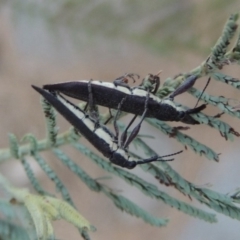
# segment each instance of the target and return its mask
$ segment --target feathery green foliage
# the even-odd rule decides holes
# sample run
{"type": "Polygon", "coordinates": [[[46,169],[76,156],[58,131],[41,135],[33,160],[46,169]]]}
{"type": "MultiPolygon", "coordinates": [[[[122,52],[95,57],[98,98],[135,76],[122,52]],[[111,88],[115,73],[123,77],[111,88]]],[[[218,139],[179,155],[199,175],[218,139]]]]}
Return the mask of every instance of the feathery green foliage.
{"type": "MultiPolygon", "coordinates": [[[[155,217],[150,214],[123,196],[116,193],[111,189],[95,180],[77,164],[72,161],[60,148],[64,144],[76,149],[91,160],[99,167],[123,180],[130,185],[136,188],[148,197],[154,198],[191,216],[210,222],[216,222],[215,214],[209,213],[177,199],[158,189],[159,182],[167,186],[174,188],[183,194],[201,203],[215,211],[240,221],[240,208],[233,203],[239,201],[239,191],[230,196],[205,188],[201,188],[186,180],[166,162],[159,162],[155,164],[146,164],[140,166],[145,172],[155,177],[158,181],[154,184],[146,181],[140,177],[130,172],[112,165],[109,161],[102,158],[78,141],[82,139],[73,127],[66,132],[59,135],[57,128],[55,110],[43,99],[42,104],[46,120],[47,137],[42,140],[38,140],[30,133],[23,138],[24,144],[19,144],[15,135],[9,133],[9,149],[0,149],[0,163],[11,158],[17,159],[21,162],[30,182],[39,195],[30,194],[26,189],[16,189],[0,174],[0,184],[4,187],[11,197],[30,213],[28,220],[32,221],[36,235],[40,239],[54,239],[54,233],[51,221],[62,218],[76,226],[84,239],[90,239],[88,232],[95,228],[74,209],[74,203],[67,189],[54,170],[50,167],[45,159],[41,156],[40,152],[50,150],[64,165],[93,191],[105,194],[118,208],[132,215],[142,219],[147,223],[158,227],[167,225],[168,220],[155,217]],[[63,200],[54,198],[51,193],[47,193],[37,179],[27,160],[28,156],[35,160],[48,177],[55,185],[57,190],[61,193],[63,200]]],[[[209,57],[197,67],[189,72],[180,74],[173,78],[168,78],[156,94],[159,97],[166,97],[185,81],[187,77],[194,74],[200,78],[206,76],[239,89],[239,80],[219,72],[224,66],[233,63],[240,63],[240,36],[237,40],[233,48],[228,51],[229,44],[236,33],[238,14],[232,14],[228,20],[219,39],[213,48],[209,57]]],[[[178,128],[174,128],[163,122],[153,119],[144,120],[156,129],[175,139],[198,154],[215,161],[219,160],[218,154],[214,150],[185,134],[178,128]]],[[[15,214],[12,210],[11,201],[4,199],[0,199],[0,209],[5,217],[1,222],[0,235],[12,239],[19,233],[19,239],[29,239],[26,229],[17,225],[13,221],[15,214]]],[[[187,92],[211,105],[216,106],[223,112],[240,119],[240,111],[229,105],[229,99],[221,96],[212,96],[208,93],[204,93],[193,87],[187,92]]],[[[198,113],[193,116],[201,123],[216,129],[227,140],[232,140],[240,135],[230,125],[213,116],[208,116],[202,113],[198,113]]],[[[138,137],[132,142],[141,149],[147,156],[157,155],[143,140],[138,137]]],[[[140,159],[144,157],[131,153],[140,159]]],[[[119,126],[123,129],[123,125],[119,122],[119,126]]]]}
{"type": "Polygon", "coordinates": [[[216,221],[214,215],[207,213],[188,204],[178,200],[159,190],[158,190],[156,186],[125,170],[121,168],[114,167],[108,162],[98,156],[92,152],[80,143],[74,143],[73,146],[82,153],[89,157],[92,160],[99,166],[103,169],[118,176],[131,185],[136,187],[146,195],[150,197],[155,198],[164,202],[164,203],[176,208],[181,211],[195,217],[197,217],[206,221],[208,221],[212,222],[216,221]]]}
{"type": "Polygon", "coordinates": [[[26,230],[20,226],[14,224],[10,222],[2,220],[0,220],[0,227],[1,237],[2,239],[13,240],[17,240],[15,239],[22,240],[30,240],[30,239],[26,230]]]}
{"type": "Polygon", "coordinates": [[[147,122],[151,125],[160,130],[165,134],[175,138],[181,143],[185,146],[189,146],[194,152],[200,155],[204,155],[210,160],[212,160],[219,161],[218,154],[213,151],[212,149],[201,143],[200,143],[191,137],[187,135],[182,133],[175,128],[174,128],[163,122],[155,119],[146,119],[146,123],[147,122]]]}
{"type": "MultiPolygon", "coordinates": [[[[74,173],[92,190],[98,192],[102,192],[112,200],[115,205],[123,211],[127,212],[134,216],[143,218],[144,221],[152,225],[157,226],[165,226],[168,221],[168,220],[164,219],[156,218],[152,216],[132,202],[124,197],[120,195],[115,194],[114,191],[101,184],[95,180],[92,179],[80,166],[75,163],[64,153],[59,149],[54,148],[53,151],[54,153],[63,163],[65,165],[74,173]]],[[[92,153],[91,151],[90,154],[93,154],[95,158],[96,156],[103,164],[101,165],[104,165],[104,163],[111,165],[92,153]]],[[[79,143],[76,147],[80,150],[81,146],[79,143]]],[[[86,148],[83,145],[83,149],[86,148]]],[[[111,168],[111,166],[108,167],[111,168]]]]}

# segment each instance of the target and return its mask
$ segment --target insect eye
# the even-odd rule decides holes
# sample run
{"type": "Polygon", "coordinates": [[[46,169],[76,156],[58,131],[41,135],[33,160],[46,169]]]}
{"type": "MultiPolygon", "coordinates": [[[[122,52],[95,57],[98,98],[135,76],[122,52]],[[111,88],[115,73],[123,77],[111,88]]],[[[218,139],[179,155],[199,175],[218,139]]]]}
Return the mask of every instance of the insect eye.
{"type": "Polygon", "coordinates": [[[182,110],[179,114],[179,118],[182,119],[185,117],[185,112],[183,111],[182,110]]]}

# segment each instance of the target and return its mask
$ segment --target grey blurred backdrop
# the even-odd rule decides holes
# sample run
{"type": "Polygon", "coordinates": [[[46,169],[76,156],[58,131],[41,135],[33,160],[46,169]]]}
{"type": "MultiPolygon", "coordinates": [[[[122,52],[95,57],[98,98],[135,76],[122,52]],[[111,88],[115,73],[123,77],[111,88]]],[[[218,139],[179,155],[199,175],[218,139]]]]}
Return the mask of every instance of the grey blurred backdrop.
{"type": "MultiPolygon", "coordinates": [[[[92,1],[62,0],[55,1],[33,0],[0,1],[0,103],[1,135],[0,144],[1,148],[8,146],[7,133],[12,132],[20,138],[30,131],[39,138],[43,138],[45,134],[44,118],[39,101],[39,95],[31,89],[30,84],[38,85],[80,79],[98,79],[110,81],[125,73],[134,72],[142,76],[162,70],[161,78],[164,79],[184,71],[188,71],[197,66],[207,57],[211,48],[219,36],[223,26],[230,14],[240,10],[240,2],[236,0],[227,1],[223,0],[165,0],[161,1],[107,0],[92,1]]],[[[239,222],[218,214],[219,223],[210,224],[185,215],[159,202],[146,198],[136,190],[128,186],[118,179],[101,180],[106,184],[119,191],[156,216],[170,218],[168,226],[164,228],[158,228],[147,225],[141,220],[120,212],[105,196],[92,192],[65,168],[50,153],[43,153],[45,157],[68,188],[80,212],[99,230],[91,235],[93,239],[130,239],[134,240],[149,239],[177,239],[182,240],[219,239],[239,239],[240,231],[239,222]]],[[[239,140],[227,142],[215,131],[205,126],[194,126],[188,133],[221,154],[219,163],[211,162],[203,157],[196,156],[189,150],[176,157],[171,166],[185,178],[199,185],[209,187],[222,193],[232,192],[240,185],[239,140]]],[[[154,140],[147,140],[161,154],[167,154],[183,148],[180,144],[164,135],[157,132],[145,123],[141,132],[156,136],[154,140]]],[[[1,171],[17,186],[31,188],[20,164],[14,159],[1,165],[1,171]]],[[[94,178],[109,176],[106,172],[101,171],[89,160],[68,147],[62,148],[94,178]]],[[[63,221],[54,223],[57,239],[80,239],[77,230],[63,221]]],[[[232,88],[212,81],[207,92],[239,99],[239,93],[232,88]]],[[[48,180],[43,172],[29,159],[41,183],[50,191],[55,191],[53,184],[48,180]]],[[[133,172],[145,177],[173,196],[186,201],[191,202],[188,198],[181,195],[172,189],[162,186],[137,169],[133,172]]],[[[223,71],[240,79],[240,66],[228,66],[223,71]]],[[[191,107],[195,106],[195,101],[186,94],[175,99],[191,107]]],[[[239,130],[239,121],[223,115],[223,119],[239,130]]],[[[70,125],[59,117],[60,132],[66,130],[70,125]]],[[[219,112],[215,109],[209,106],[206,113],[213,115],[219,112]]],[[[198,88],[203,88],[206,78],[197,83],[198,88]]],[[[193,201],[194,205],[206,209],[193,201]]]]}

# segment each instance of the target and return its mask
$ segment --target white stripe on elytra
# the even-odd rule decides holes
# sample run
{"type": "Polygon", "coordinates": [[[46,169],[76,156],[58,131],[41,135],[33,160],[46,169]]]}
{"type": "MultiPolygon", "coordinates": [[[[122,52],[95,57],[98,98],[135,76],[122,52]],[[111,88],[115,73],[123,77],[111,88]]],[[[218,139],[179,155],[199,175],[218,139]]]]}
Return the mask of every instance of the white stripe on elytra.
{"type": "MultiPolygon", "coordinates": [[[[90,82],[92,83],[90,84],[95,85],[102,86],[107,88],[111,88],[115,90],[119,91],[128,95],[133,95],[141,97],[146,97],[148,93],[148,92],[142,89],[136,88],[129,88],[122,86],[117,85],[117,87],[114,83],[110,82],[103,82],[96,80],[90,82]]],[[[163,100],[154,95],[150,93],[148,97],[159,103],[163,100]]],[[[80,80],[75,82],[80,82],[87,83],[90,81],[88,80],[80,80]]]]}
{"type": "Polygon", "coordinates": [[[113,138],[105,131],[104,130],[103,128],[97,128],[95,132],[97,136],[99,136],[102,140],[103,138],[105,142],[108,143],[108,144],[113,151],[117,150],[118,149],[118,145],[115,143],[113,138]]]}
{"type": "Polygon", "coordinates": [[[109,147],[112,151],[116,151],[116,153],[120,154],[123,158],[129,161],[136,161],[139,159],[136,159],[128,155],[126,151],[118,146],[119,145],[112,140],[114,140],[110,134],[101,127],[95,129],[95,122],[86,116],[86,114],[77,107],[59,95],[57,94],[56,96],[59,101],[65,106],[87,126],[90,130],[91,131],[95,131],[95,134],[100,138],[104,140],[109,146],[109,147]]]}
{"type": "Polygon", "coordinates": [[[121,148],[118,148],[116,152],[117,153],[123,157],[125,159],[129,161],[138,161],[138,159],[136,159],[127,154],[127,152],[121,148]]]}
{"type": "MultiPolygon", "coordinates": [[[[116,85],[115,87],[114,83],[108,82],[103,82],[95,80],[96,81],[91,81],[91,84],[93,84],[105,87],[114,89],[118,91],[120,91],[126,94],[131,95],[147,98],[148,92],[143,89],[138,88],[134,88],[130,89],[126,87],[116,85]]],[[[176,106],[174,102],[168,99],[162,99],[158,97],[153,94],[149,93],[149,99],[151,99],[156,102],[160,104],[162,103],[170,105],[178,111],[184,111],[184,109],[180,107],[176,106]]],[[[78,82],[84,82],[88,83],[90,81],[88,80],[81,80],[78,82]]]]}
{"type": "Polygon", "coordinates": [[[65,106],[74,114],[81,120],[86,117],[85,113],[78,108],[74,105],[59,95],[57,93],[56,98],[65,106]]]}
{"type": "MultiPolygon", "coordinates": [[[[148,93],[148,92],[142,89],[138,88],[129,88],[117,85],[116,87],[115,84],[111,82],[103,82],[98,80],[94,80],[90,82],[92,83],[90,84],[101,86],[108,88],[111,88],[115,90],[119,91],[128,95],[132,95],[146,98],[148,93]]],[[[178,111],[184,111],[184,109],[180,107],[176,106],[174,102],[168,99],[162,99],[158,97],[153,94],[149,93],[149,98],[156,102],[160,104],[163,103],[169,105],[170,105],[178,111]]],[[[75,82],[80,82],[87,83],[90,81],[88,80],[79,80],[75,82]]]]}
{"type": "Polygon", "coordinates": [[[164,101],[163,99],[161,103],[163,103],[169,105],[170,105],[178,111],[185,111],[184,108],[180,107],[181,106],[176,106],[174,102],[168,99],[164,99],[164,101]]]}
{"type": "Polygon", "coordinates": [[[56,95],[57,99],[63,104],[77,117],[84,123],[89,130],[95,132],[96,135],[100,138],[104,140],[110,147],[113,151],[117,150],[118,149],[118,145],[112,140],[114,140],[110,134],[102,128],[100,127],[96,129],[95,128],[95,122],[88,117],[87,118],[86,114],[77,107],[71,103],[67,101],[62,97],[60,95],[56,95]]]}

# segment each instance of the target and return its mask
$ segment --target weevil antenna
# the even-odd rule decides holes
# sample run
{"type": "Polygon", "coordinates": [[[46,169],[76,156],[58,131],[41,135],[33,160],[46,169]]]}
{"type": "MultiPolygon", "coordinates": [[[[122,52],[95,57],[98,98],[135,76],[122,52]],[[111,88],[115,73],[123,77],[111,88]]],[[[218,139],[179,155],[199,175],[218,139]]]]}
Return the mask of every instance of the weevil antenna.
{"type": "Polygon", "coordinates": [[[174,159],[175,158],[167,159],[163,159],[161,158],[167,157],[174,156],[179,154],[183,152],[183,150],[179,151],[175,153],[167,155],[161,156],[155,155],[157,156],[152,156],[152,157],[141,160],[136,162],[138,166],[138,164],[143,164],[152,162],[161,161],[165,162],[166,161],[173,161],[174,159]]]}
{"type": "Polygon", "coordinates": [[[177,155],[183,152],[183,150],[170,154],[162,156],[159,156],[159,158],[163,158],[177,155]]]}
{"type": "Polygon", "coordinates": [[[130,122],[123,132],[121,136],[121,141],[120,146],[123,147],[126,141],[127,137],[127,132],[130,127],[137,117],[139,115],[135,115],[131,120],[130,122]]]}
{"type": "Polygon", "coordinates": [[[199,102],[200,101],[202,96],[209,84],[211,79],[211,77],[209,77],[207,82],[204,88],[201,93],[201,95],[200,95],[196,104],[194,108],[196,108],[199,102]]]}

